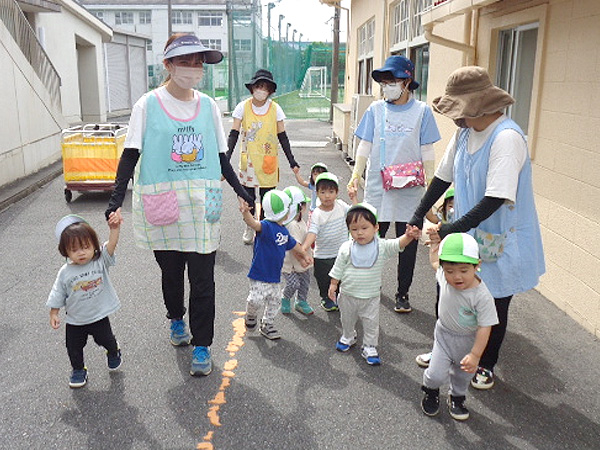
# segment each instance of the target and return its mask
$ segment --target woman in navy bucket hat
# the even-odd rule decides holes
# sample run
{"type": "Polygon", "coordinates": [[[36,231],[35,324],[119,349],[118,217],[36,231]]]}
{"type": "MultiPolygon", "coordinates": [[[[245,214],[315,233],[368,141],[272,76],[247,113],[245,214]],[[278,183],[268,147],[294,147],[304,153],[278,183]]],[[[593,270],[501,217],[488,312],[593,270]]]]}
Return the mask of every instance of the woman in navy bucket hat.
{"type": "MultiPolygon", "coordinates": [[[[378,215],[380,235],[384,237],[392,222],[395,223],[396,236],[403,236],[407,224],[425,191],[424,186],[418,186],[384,189],[381,171],[382,167],[410,163],[423,166],[427,179],[433,176],[434,151],[433,144],[441,138],[431,110],[425,103],[415,99],[411,93],[420,86],[414,79],[414,64],[404,56],[395,55],[387,58],[383,67],[372,72],[372,77],[381,87],[384,99],[373,102],[365,113],[355,133],[360,140],[357,148],[353,173],[348,186],[349,192],[358,190],[358,182],[366,167],[364,201],[374,206],[379,211],[378,215]]],[[[397,275],[398,284],[394,310],[399,313],[407,313],[412,310],[407,295],[412,282],[418,242],[414,241],[399,255],[397,275]]]]}

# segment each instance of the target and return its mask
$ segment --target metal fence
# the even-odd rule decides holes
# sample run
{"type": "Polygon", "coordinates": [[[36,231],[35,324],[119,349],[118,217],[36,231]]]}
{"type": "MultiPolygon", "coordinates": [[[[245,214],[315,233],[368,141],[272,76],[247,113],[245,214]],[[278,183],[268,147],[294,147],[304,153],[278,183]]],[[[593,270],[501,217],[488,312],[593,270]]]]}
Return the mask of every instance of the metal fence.
{"type": "Polygon", "coordinates": [[[56,107],[60,109],[61,105],[60,91],[61,81],[57,71],[39,42],[34,31],[22,11],[15,0],[0,0],[0,18],[32,67],[39,78],[50,94],[51,100],[56,107]]]}

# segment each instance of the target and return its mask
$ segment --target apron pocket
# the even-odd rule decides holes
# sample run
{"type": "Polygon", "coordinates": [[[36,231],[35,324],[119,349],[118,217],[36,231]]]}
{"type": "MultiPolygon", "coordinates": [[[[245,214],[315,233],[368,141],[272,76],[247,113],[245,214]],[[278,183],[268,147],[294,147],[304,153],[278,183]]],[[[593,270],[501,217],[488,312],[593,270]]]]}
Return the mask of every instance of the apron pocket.
{"type": "Polygon", "coordinates": [[[223,207],[222,188],[206,188],[205,199],[205,220],[209,223],[217,223],[220,219],[223,207]]]}
{"type": "Polygon", "coordinates": [[[176,193],[173,189],[159,194],[142,194],[142,199],[145,217],[148,222],[155,226],[163,226],[172,224],[178,221],[179,217],[179,208],[176,193]]]}
{"type": "Polygon", "coordinates": [[[507,233],[497,234],[490,233],[477,228],[476,227],[474,237],[479,246],[480,257],[483,262],[495,262],[503,255],[507,233]]]}
{"type": "Polygon", "coordinates": [[[263,162],[262,169],[264,173],[269,175],[274,173],[277,169],[277,156],[265,155],[263,159],[263,162]]]}
{"type": "Polygon", "coordinates": [[[248,168],[248,155],[246,152],[242,152],[240,155],[240,169],[242,172],[246,172],[248,168]]]}

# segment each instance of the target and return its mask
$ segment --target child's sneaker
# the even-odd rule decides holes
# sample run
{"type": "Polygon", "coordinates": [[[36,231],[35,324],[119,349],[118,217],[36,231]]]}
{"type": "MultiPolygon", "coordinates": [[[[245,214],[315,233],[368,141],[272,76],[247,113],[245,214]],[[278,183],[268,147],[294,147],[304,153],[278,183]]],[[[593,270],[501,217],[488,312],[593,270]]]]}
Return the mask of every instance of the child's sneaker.
{"type": "Polygon", "coordinates": [[[376,347],[372,346],[364,346],[362,350],[362,357],[366,359],[367,364],[372,365],[380,365],[381,363],[376,347]]]}
{"type": "Polygon", "coordinates": [[[401,296],[397,294],[395,300],[395,302],[394,311],[400,313],[410,313],[412,310],[409,300],[408,294],[405,294],[401,296]]]}
{"type": "Polygon", "coordinates": [[[339,309],[337,303],[333,302],[331,299],[327,298],[328,299],[322,299],[321,301],[321,305],[324,310],[328,312],[338,311],[339,309]]]}
{"type": "Polygon", "coordinates": [[[262,323],[259,330],[262,335],[268,339],[272,340],[279,339],[281,336],[277,329],[276,329],[272,323],[262,323]]]}
{"type": "Polygon", "coordinates": [[[171,330],[170,342],[175,346],[185,346],[189,345],[191,341],[191,337],[187,330],[186,322],[182,319],[172,319],[170,328],[171,330]]]}
{"type": "Polygon", "coordinates": [[[212,363],[210,351],[209,347],[201,346],[195,346],[193,352],[193,358],[191,364],[190,375],[195,376],[200,376],[198,375],[206,376],[210,374],[212,370],[212,363]]]}
{"type": "Polygon", "coordinates": [[[450,395],[448,398],[448,404],[449,412],[452,418],[456,420],[463,421],[469,419],[469,410],[465,407],[464,403],[467,397],[463,396],[454,396],[450,395]]]}
{"type": "Polygon", "coordinates": [[[314,309],[309,305],[307,301],[303,300],[300,300],[295,302],[294,307],[295,310],[305,315],[311,315],[314,313],[314,309]]]}
{"type": "Polygon", "coordinates": [[[107,351],[107,359],[108,369],[112,371],[116,370],[121,366],[122,362],[122,356],[121,351],[118,347],[116,353],[112,354],[107,351]]]}
{"type": "Polygon", "coordinates": [[[281,301],[281,305],[280,309],[282,314],[290,314],[291,312],[291,304],[290,299],[284,298],[282,298],[281,301]]]}
{"type": "Polygon", "coordinates": [[[73,369],[69,382],[69,386],[72,388],[80,388],[84,386],[87,382],[87,368],[85,367],[82,369],[73,369]]]}
{"type": "Polygon", "coordinates": [[[430,362],[431,358],[432,352],[428,352],[428,353],[421,354],[419,355],[415,358],[416,362],[419,366],[420,367],[425,368],[429,367],[430,362]]]}
{"type": "Polygon", "coordinates": [[[357,341],[355,336],[347,343],[342,340],[344,338],[340,338],[340,339],[336,344],[336,350],[340,351],[341,352],[345,352],[349,351],[351,347],[355,345],[357,341]]]}
{"type": "Polygon", "coordinates": [[[249,331],[254,331],[256,327],[257,323],[257,316],[246,313],[245,320],[245,326],[248,332],[249,331]]]}
{"type": "Polygon", "coordinates": [[[436,416],[439,412],[439,389],[430,389],[425,386],[421,386],[421,390],[425,393],[424,394],[421,404],[422,410],[424,414],[431,417],[436,416]]]}
{"type": "Polygon", "coordinates": [[[486,390],[492,388],[494,384],[494,376],[492,371],[488,369],[482,367],[478,367],[476,372],[470,383],[472,387],[481,390],[486,390]]]}

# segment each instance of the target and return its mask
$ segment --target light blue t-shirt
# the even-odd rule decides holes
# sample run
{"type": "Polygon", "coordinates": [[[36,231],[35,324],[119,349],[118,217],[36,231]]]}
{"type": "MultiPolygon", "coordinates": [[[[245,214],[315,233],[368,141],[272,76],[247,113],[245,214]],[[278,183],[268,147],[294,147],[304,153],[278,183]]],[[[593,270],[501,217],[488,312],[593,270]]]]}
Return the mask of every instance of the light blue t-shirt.
{"type": "Polygon", "coordinates": [[[51,308],[65,308],[66,313],[65,322],[72,325],[84,325],[96,322],[117,311],[120,307],[120,302],[109,277],[108,268],[115,264],[115,256],[110,256],[104,244],[101,250],[100,257],[84,265],[80,265],[69,263],[65,264],[60,270],[48,298],[46,305],[51,308]]]}

